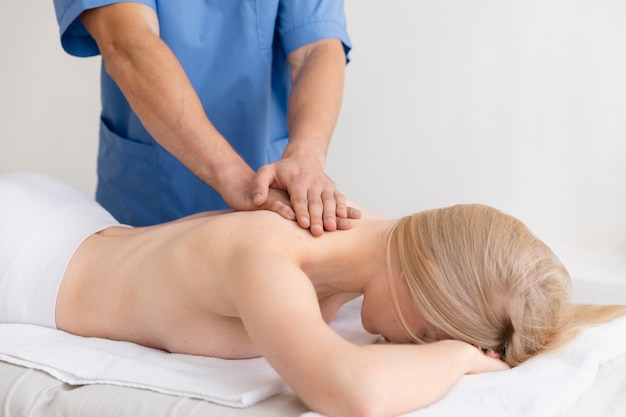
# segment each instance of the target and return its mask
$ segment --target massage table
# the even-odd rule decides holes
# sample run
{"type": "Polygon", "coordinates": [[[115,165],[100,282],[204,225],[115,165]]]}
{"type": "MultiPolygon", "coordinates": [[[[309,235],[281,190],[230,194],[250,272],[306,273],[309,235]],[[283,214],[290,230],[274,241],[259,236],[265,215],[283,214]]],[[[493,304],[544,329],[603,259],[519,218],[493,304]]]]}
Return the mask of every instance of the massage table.
{"type": "MultiPolygon", "coordinates": [[[[73,386],[63,382],[45,372],[27,367],[0,361],[0,415],[4,417],[40,417],[69,416],[92,417],[108,416],[123,417],[223,417],[270,416],[275,417],[314,416],[288,387],[267,399],[246,407],[235,407],[220,405],[209,401],[162,393],[146,389],[105,384],[93,384],[73,386]]],[[[557,412],[551,409],[544,414],[545,404],[524,410],[511,409],[503,415],[501,410],[494,410],[488,393],[482,392],[480,396],[461,399],[451,409],[468,410],[462,415],[471,416],[507,415],[585,417],[597,416],[608,417],[626,417],[626,353],[621,353],[615,358],[602,364],[594,370],[592,377],[579,395],[569,399],[562,412],[557,412]],[[474,403],[474,412],[462,402],[474,403]]],[[[572,296],[575,301],[608,304],[626,304],[626,257],[620,254],[597,253],[566,248],[554,248],[574,278],[572,296]]],[[[452,415],[434,407],[409,414],[418,417],[452,415]]],[[[461,381],[470,386],[475,383],[471,381],[461,381]]],[[[520,391],[534,388],[521,386],[520,391]]],[[[562,401],[557,394],[553,401],[562,401]]],[[[515,389],[511,394],[516,395],[515,389]]]]}

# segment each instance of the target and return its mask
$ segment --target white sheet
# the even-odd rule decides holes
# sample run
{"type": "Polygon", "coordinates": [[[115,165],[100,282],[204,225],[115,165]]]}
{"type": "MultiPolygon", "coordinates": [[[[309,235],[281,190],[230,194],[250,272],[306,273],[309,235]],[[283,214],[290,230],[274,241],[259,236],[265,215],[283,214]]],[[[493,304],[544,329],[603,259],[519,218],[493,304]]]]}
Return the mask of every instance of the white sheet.
{"type": "MultiPolygon", "coordinates": [[[[247,407],[287,389],[287,385],[263,358],[244,360],[227,360],[187,355],[176,355],[130,343],[93,338],[83,338],[49,328],[17,324],[1,324],[0,329],[0,360],[22,366],[44,371],[69,385],[107,384],[148,389],[163,393],[204,400],[233,407],[247,407]]],[[[360,298],[343,307],[330,325],[342,336],[358,344],[372,343],[376,337],[362,330],[360,319],[360,298]]]]}

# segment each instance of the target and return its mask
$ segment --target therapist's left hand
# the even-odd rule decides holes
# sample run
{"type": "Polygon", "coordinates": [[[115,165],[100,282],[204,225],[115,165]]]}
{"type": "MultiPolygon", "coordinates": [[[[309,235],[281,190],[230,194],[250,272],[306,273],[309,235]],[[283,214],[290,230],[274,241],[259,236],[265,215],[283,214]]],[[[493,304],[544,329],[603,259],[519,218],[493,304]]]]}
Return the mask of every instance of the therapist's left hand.
{"type": "Polygon", "coordinates": [[[337,188],[334,182],[322,170],[309,160],[295,157],[289,157],[261,167],[258,171],[254,180],[252,192],[254,206],[260,206],[266,203],[270,187],[279,189],[288,193],[297,222],[302,228],[309,229],[312,235],[321,236],[325,231],[346,230],[351,227],[350,219],[359,219],[361,214],[359,210],[347,206],[345,197],[337,188]]]}

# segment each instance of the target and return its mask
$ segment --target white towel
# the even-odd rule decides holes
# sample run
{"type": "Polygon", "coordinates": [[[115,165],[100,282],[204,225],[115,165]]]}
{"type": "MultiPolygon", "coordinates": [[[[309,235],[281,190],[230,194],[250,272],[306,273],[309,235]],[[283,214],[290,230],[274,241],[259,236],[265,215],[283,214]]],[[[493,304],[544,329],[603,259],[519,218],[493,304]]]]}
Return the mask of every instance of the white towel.
{"type": "MultiPolygon", "coordinates": [[[[0,324],[0,360],[43,371],[66,383],[73,385],[98,384],[109,384],[147,389],[169,394],[201,399],[232,407],[247,407],[285,390],[287,386],[264,358],[244,360],[226,360],[188,355],[172,354],[126,342],[121,342],[95,338],[84,338],[49,328],[18,324],[0,324]]],[[[330,325],[345,338],[359,345],[373,342],[376,337],[366,333],[362,328],[360,318],[360,298],[345,305],[330,325]]]]}
{"type": "MultiPolygon", "coordinates": [[[[463,377],[442,399],[429,407],[404,415],[414,417],[448,417],[452,416],[475,417],[555,417],[564,415],[574,404],[579,397],[591,386],[601,365],[618,357],[626,352],[626,317],[622,317],[607,324],[587,329],[569,344],[557,351],[534,358],[511,370],[463,377]]],[[[320,415],[309,411],[301,417],[312,417],[320,415]]]]}

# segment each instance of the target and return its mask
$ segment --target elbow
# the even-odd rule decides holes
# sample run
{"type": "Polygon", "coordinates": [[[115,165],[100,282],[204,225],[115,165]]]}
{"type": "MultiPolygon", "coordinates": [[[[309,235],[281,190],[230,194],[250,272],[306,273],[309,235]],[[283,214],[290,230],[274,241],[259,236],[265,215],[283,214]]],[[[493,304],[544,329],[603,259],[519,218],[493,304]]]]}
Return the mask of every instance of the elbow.
{"type": "Polygon", "coordinates": [[[329,413],[328,416],[357,417],[379,417],[384,415],[382,410],[377,407],[376,401],[372,401],[372,399],[359,395],[344,395],[338,400],[339,404],[335,413],[329,413]]]}
{"type": "Polygon", "coordinates": [[[99,47],[102,57],[105,71],[111,78],[117,82],[123,79],[124,75],[129,74],[129,70],[133,67],[133,52],[130,46],[113,40],[99,43],[99,47]]]}
{"type": "Polygon", "coordinates": [[[351,401],[346,398],[338,398],[335,404],[326,403],[322,406],[317,407],[310,405],[312,410],[329,417],[382,417],[387,415],[378,407],[369,400],[361,401],[351,401]]]}
{"type": "Polygon", "coordinates": [[[400,414],[402,410],[399,410],[397,402],[394,404],[393,398],[386,392],[380,392],[380,384],[375,381],[371,381],[356,378],[349,380],[339,386],[335,386],[331,392],[327,392],[322,398],[316,398],[311,401],[306,401],[311,409],[327,416],[332,417],[391,417],[400,414]]]}
{"type": "Polygon", "coordinates": [[[350,417],[380,417],[390,415],[388,411],[380,409],[375,402],[367,399],[362,400],[357,403],[353,403],[346,411],[345,416],[350,417]]]}
{"type": "Polygon", "coordinates": [[[353,417],[392,417],[414,410],[406,408],[406,404],[400,399],[396,397],[395,393],[391,392],[378,381],[376,380],[367,380],[357,384],[352,384],[349,391],[344,393],[343,402],[345,406],[345,414],[337,414],[337,415],[353,417]]]}

